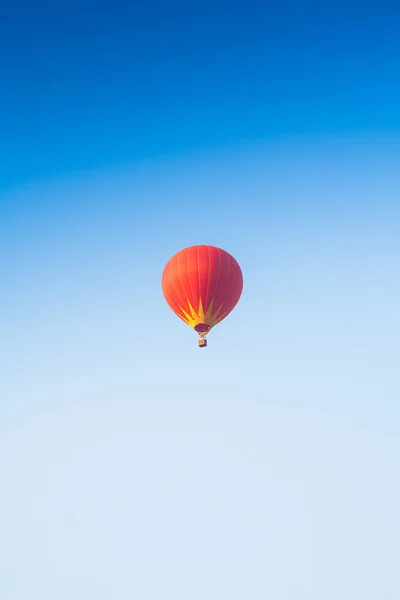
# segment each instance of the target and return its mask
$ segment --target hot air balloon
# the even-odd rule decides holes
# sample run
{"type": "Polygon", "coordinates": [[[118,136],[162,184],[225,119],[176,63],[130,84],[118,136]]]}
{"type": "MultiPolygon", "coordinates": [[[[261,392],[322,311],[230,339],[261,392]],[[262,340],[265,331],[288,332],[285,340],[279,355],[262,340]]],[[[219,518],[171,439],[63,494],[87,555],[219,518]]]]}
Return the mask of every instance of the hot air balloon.
{"type": "Polygon", "coordinates": [[[183,321],[194,329],[200,336],[198,343],[201,348],[207,346],[207,334],[231,312],[239,301],[243,287],[243,278],[241,269],[237,261],[227,252],[217,247],[206,245],[197,245],[182,249],[169,259],[162,273],[162,290],[166,301],[174,313],[183,321]]]}

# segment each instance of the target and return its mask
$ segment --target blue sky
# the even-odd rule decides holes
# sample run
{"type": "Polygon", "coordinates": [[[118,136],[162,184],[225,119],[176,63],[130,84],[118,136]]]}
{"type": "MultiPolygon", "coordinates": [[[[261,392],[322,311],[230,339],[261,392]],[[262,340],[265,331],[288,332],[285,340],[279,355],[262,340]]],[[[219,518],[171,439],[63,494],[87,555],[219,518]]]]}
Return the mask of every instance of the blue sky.
{"type": "Polygon", "coordinates": [[[211,3],[196,7],[147,4],[145,9],[60,2],[57,9],[19,2],[1,8],[0,33],[0,288],[0,480],[0,597],[5,600],[155,598],[314,600],[398,600],[399,514],[399,380],[400,223],[399,9],[339,2],[330,9],[293,2],[267,8],[211,3]],[[199,243],[213,243],[231,252],[243,267],[244,293],[235,311],[211,334],[208,349],[200,352],[193,332],[172,314],[161,294],[161,272],[168,258],[181,247],[199,243]]]}
{"type": "Polygon", "coordinates": [[[400,67],[398,33],[400,10],[380,4],[338,3],[326,9],[312,2],[307,10],[301,2],[282,2],[278,7],[210,2],[190,8],[185,4],[134,4],[130,7],[61,2],[59,10],[42,8],[40,2],[30,7],[17,3],[1,8],[0,67],[2,75],[1,114],[1,161],[4,167],[0,186],[14,185],[21,181],[77,170],[116,166],[146,157],[183,154],[194,149],[218,148],[222,145],[257,141],[288,136],[377,132],[391,135],[400,129],[398,110],[400,90],[397,74],[400,67]]]}

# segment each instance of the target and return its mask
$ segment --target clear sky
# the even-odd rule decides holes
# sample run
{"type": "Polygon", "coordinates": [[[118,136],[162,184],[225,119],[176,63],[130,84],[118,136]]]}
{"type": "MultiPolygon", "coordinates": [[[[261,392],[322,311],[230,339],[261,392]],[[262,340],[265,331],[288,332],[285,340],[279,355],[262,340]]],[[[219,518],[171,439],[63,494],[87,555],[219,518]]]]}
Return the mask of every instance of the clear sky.
{"type": "Polygon", "coordinates": [[[57,8],[19,1],[0,7],[0,600],[132,600],[224,600],[399,600],[398,564],[400,553],[400,386],[399,381],[400,331],[400,9],[393,3],[338,3],[327,9],[322,3],[278,2],[276,7],[238,3],[146,3],[143,7],[60,1],[57,8]],[[161,271],[173,252],[198,242],[218,245],[233,254],[243,268],[244,292],[238,307],[210,336],[208,349],[199,351],[195,334],[170,311],[161,294],[161,271]]]}

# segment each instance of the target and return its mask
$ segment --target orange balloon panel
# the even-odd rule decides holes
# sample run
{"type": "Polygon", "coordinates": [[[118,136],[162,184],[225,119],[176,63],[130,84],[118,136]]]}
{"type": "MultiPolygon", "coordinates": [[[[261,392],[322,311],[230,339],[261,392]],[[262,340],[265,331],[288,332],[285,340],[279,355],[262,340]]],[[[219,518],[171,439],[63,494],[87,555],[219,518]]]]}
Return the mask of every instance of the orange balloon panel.
{"type": "Polygon", "coordinates": [[[241,268],[235,259],[227,252],[217,247],[205,245],[199,245],[185,248],[174,255],[165,266],[162,276],[162,288],[164,296],[169,306],[179,318],[199,332],[203,332],[213,327],[228,315],[236,305],[240,298],[243,287],[243,278],[241,268]]]}

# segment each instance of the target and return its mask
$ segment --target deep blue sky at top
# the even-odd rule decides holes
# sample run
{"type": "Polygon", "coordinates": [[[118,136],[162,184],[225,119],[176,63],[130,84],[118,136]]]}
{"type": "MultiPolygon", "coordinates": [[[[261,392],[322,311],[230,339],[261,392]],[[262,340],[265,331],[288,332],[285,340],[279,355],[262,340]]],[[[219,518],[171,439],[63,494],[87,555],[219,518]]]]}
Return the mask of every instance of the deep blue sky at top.
{"type": "Polygon", "coordinates": [[[365,134],[396,134],[400,129],[400,8],[394,3],[337,2],[333,3],[291,1],[246,3],[211,0],[202,3],[174,2],[151,2],[113,3],[59,2],[49,7],[43,2],[6,2],[0,7],[0,191],[28,181],[77,171],[131,163],[137,159],[182,154],[199,150],[289,136],[365,134]]]}

